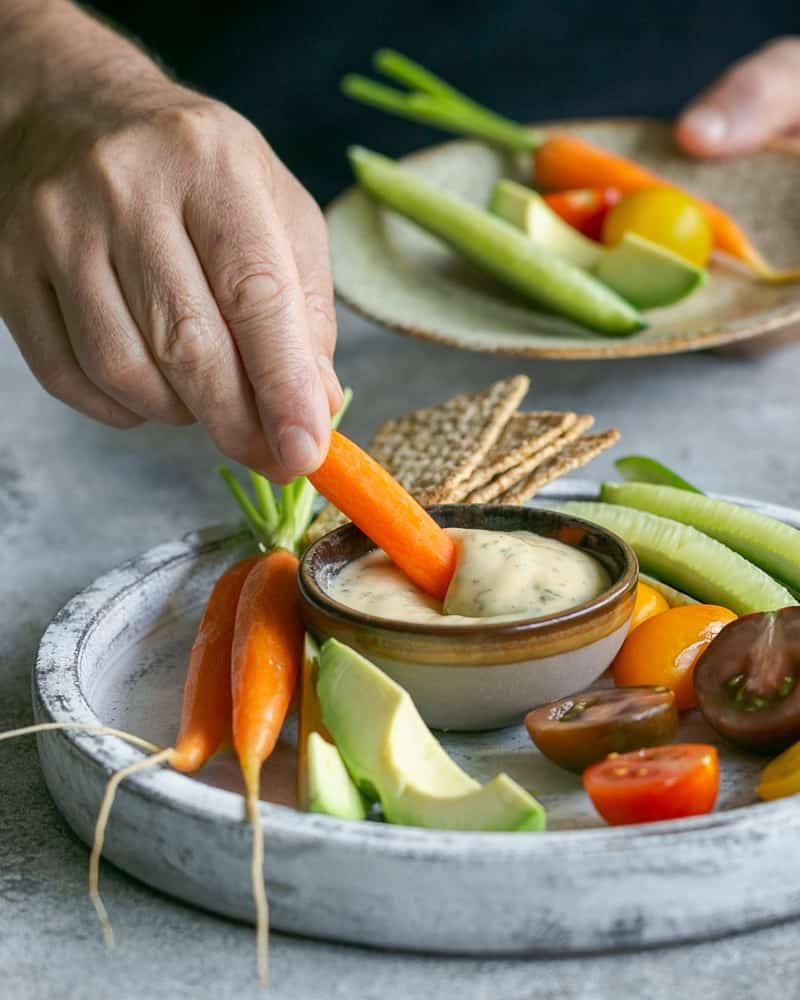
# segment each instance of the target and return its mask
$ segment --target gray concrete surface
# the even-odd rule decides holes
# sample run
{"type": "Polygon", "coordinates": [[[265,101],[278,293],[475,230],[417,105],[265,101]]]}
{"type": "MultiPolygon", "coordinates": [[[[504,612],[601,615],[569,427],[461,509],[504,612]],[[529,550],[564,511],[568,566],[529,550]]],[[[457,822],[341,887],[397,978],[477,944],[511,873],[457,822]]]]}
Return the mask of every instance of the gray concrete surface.
{"type": "MultiPolygon", "coordinates": [[[[121,434],[90,423],[44,395],[26,371],[5,331],[0,327],[0,730],[30,721],[29,678],[38,638],[54,612],[69,596],[107,568],[152,545],[231,514],[229,503],[212,470],[219,457],[196,428],[175,430],[152,426],[121,434]]],[[[654,453],[706,487],[800,506],[800,456],[797,445],[800,345],[754,360],[707,354],[605,363],[529,363],[478,356],[398,338],[343,312],[338,364],[344,379],[358,391],[347,429],[364,441],[379,420],[412,406],[431,402],[517,370],[529,372],[534,383],[528,406],[573,408],[596,413],[599,427],[615,424],[623,431],[624,450],[654,453]]],[[[157,1000],[256,997],[252,931],[161,897],[107,866],[103,887],[118,933],[118,950],[106,955],[85,892],[87,851],[64,826],[43,785],[32,740],[0,744],[0,999],[5,1000],[157,1000]]],[[[545,961],[497,961],[409,956],[272,936],[273,998],[370,1000],[390,996],[399,1000],[487,1000],[628,998],[730,1000],[800,996],[799,922],[719,941],[657,951],[545,961]]],[[[596,476],[611,470],[610,456],[593,466],[596,476]]]]}

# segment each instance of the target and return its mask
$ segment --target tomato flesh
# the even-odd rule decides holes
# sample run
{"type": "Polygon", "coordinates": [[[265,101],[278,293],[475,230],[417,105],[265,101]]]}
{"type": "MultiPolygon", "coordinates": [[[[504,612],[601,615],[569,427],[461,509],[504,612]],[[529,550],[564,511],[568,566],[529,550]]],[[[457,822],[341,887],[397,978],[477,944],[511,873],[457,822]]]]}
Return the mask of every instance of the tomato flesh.
{"type": "Polygon", "coordinates": [[[692,677],[695,664],[703,652],[727,624],[737,618],[734,613],[724,607],[697,604],[675,607],[647,619],[629,633],[612,665],[612,672],[616,686],[645,685],[661,685],[671,688],[675,693],[678,710],[684,711],[696,705],[692,677]]]}
{"type": "Polygon", "coordinates": [[[617,188],[603,188],[572,189],[545,194],[544,198],[552,210],[566,222],[584,235],[598,242],[602,240],[603,223],[611,207],[619,202],[622,194],[617,188]]]}
{"type": "Polygon", "coordinates": [[[710,725],[725,737],[742,746],[767,751],[780,751],[800,739],[800,606],[793,606],[774,612],[746,615],[724,629],[698,660],[693,680],[698,706],[710,725]]]}
{"type": "Polygon", "coordinates": [[[583,775],[584,786],[598,812],[609,824],[616,825],[651,822],[709,813],[715,805],[719,786],[719,762],[716,747],[704,744],[672,744],[618,755],[614,754],[588,768],[583,775]]]}
{"type": "Polygon", "coordinates": [[[534,743],[543,754],[560,766],[580,773],[590,764],[602,759],[612,752],[621,752],[666,743],[673,739],[678,729],[678,714],[672,690],[662,687],[594,689],[566,697],[534,709],[526,716],[525,725],[534,743]]]}
{"type": "Polygon", "coordinates": [[[692,197],[676,189],[664,187],[644,189],[627,195],[607,213],[603,226],[603,242],[610,246],[618,243],[626,232],[632,232],[682,256],[699,267],[706,267],[713,244],[713,236],[707,219],[692,197]]]}

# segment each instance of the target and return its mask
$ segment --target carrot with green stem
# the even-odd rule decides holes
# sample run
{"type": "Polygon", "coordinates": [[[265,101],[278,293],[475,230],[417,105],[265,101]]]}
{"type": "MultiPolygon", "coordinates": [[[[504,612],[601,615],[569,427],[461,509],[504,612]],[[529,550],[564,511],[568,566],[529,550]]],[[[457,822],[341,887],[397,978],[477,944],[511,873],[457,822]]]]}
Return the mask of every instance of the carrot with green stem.
{"type": "Polygon", "coordinates": [[[131,775],[160,764],[168,764],[181,772],[190,772],[198,769],[221,748],[231,733],[232,702],[230,672],[234,629],[239,598],[249,574],[258,562],[257,556],[239,561],[224,572],[215,585],[207,604],[192,647],[185,683],[179,732],[174,747],[161,749],[148,745],[154,752],[149,756],[115,772],[108,781],[96,823],[89,868],[89,893],[102,927],[107,947],[113,947],[113,930],[99,891],[99,867],[108,822],[116,793],[121,782],[131,775]]]}
{"type": "MultiPolygon", "coordinates": [[[[565,133],[546,134],[542,130],[525,127],[488,110],[408,58],[390,50],[379,50],[373,59],[376,69],[411,90],[401,91],[351,73],[343,78],[342,87],[345,94],[373,107],[460,134],[471,135],[513,152],[531,152],[535,183],[543,190],[612,187],[626,193],[656,186],[677,187],[664,178],[629,159],[602,149],[578,137],[565,133]]],[[[783,283],[800,280],[800,268],[779,271],[770,266],[734,219],[715,204],[687,192],[694,199],[712,227],[715,248],[746,265],[763,280],[773,283],[783,283]]]]}

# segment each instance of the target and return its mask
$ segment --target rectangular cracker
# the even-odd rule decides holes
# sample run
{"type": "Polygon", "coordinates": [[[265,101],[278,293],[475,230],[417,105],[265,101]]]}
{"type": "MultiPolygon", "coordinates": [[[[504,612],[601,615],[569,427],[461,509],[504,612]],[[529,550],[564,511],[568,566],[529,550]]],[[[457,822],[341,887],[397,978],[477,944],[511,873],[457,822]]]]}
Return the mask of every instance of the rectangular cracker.
{"type": "Polygon", "coordinates": [[[420,409],[385,422],[379,429],[372,442],[370,452],[395,478],[425,506],[455,500],[457,484],[466,480],[481,463],[498,438],[528,390],[530,380],[523,374],[499,381],[479,392],[461,394],[438,406],[420,409]]]}
{"type": "Polygon", "coordinates": [[[584,436],[566,447],[556,456],[545,463],[497,498],[497,502],[505,504],[520,505],[533,497],[541,487],[573,470],[583,467],[598,455],[617,442],[621,436],[616,428],[602,433],[584,436]]]}
{"type": "Polygon", "coordinates": [[[573,412],[539,411],[513,413],[498,439],[482,462],[462,485],[464,497],[489,483],[505,471],[516,466],[535,453],[539,453],[573,426],[579,417],[573,412]]]}
{"type": "Polygon", "coordinates": [[[566,432],[516,465],[506,470],[486,484],[468,494],[463,501],[469,503],[485,503],[493,501],[522,481],[546,462],[553,460],[569,446],[583,436],[593,425],[594,417],[590,415],[576,416],[576,419],[566,432]]]}

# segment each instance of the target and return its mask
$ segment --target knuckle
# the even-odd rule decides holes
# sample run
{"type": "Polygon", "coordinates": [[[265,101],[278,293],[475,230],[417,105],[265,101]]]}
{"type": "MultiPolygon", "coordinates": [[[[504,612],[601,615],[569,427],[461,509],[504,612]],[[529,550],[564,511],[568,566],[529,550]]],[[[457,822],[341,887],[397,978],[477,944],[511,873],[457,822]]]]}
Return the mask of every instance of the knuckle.
{"type": "Polygon", "coordinates": [[[270,404],[270,409],[274,409],[277,402],[283,407],[293,404],[302,405],[303,401],[310,399],[314,389],[314,376],[309,367],[298,359],[285,358],[282,365],[272,365],[269,369],[253,374],[254,388],[258,397],[270,404]]]}
{"type": "Polygon", "coordinates": [[[163,112],[160,117],[160,124],[170,137],[170,141],[176,144],[185,154],[194,159],[206,160],[213,155],[218,145],[219,125],[219,112],[212,102],[203,103],[169,109],[163,112]]]}
{"type": "Polygon", "coordinates": [[[170,372],[191,377],[201,375],[208,371],[216,361],[218,353],[217,341],[210,333],[202,318],[192,313],[186,313],[170,323],[163,336],[158,338],[154,348],[157,359],[162,368],[170,372]]]}
{"type": "Polygon", "coordinates": [[[245,325],[265,319],[278,320],[289,311],[292,301],[292,292],[288,281],[277,273],[274,268],[267,267],[253,268],[234,267],[229,269],[223,284],[223,312],[234,322],[245,325]]]}

